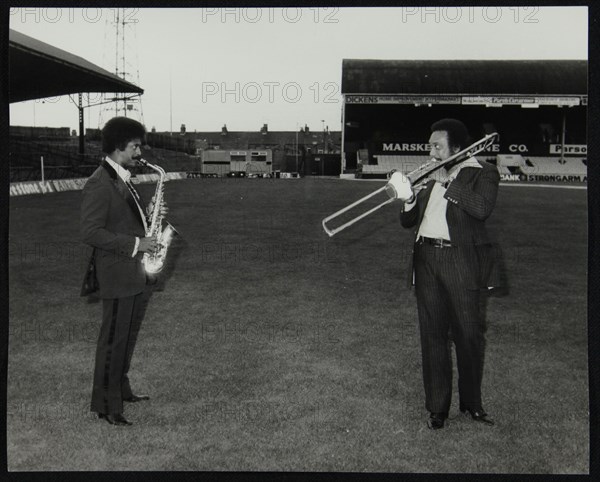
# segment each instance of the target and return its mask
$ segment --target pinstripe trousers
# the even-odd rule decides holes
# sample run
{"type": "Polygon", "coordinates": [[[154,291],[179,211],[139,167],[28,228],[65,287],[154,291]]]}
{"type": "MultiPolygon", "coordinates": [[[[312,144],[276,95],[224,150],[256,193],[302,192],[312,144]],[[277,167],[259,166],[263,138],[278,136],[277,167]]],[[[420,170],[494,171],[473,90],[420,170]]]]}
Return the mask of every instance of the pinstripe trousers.
{"type": "Polygon", "coordinates": [[[91,406],[91,411],[107,414],[123,413],[123,399],[131,397],[132,393],[128,377],[128,372],[141,325],[152,291],[147,286],[144,292],[130,297],[103,300],[103,319],[97,344],[91,406]]]}
{"type": "MultiPolygon", "coordinates": [[[[455,344],[459,380],[458,385],[461,406],[475,410],[482,409],[481,390],[485,344],[485,323],[481,291],[465,288],[473,284],[466,282],[474,272],[471,266],[466,266],[469,262],[457,247],[447,247],[441,248],[426,244],[416,243],[414,256],[415,286],[417,299],[422,356],[422,365],[427,411],[448,413],[451,404],[452,386],[452,370],[451,341],[455,344]]],[[[474,258],[471,263],[478,263],[474,258]]]]}

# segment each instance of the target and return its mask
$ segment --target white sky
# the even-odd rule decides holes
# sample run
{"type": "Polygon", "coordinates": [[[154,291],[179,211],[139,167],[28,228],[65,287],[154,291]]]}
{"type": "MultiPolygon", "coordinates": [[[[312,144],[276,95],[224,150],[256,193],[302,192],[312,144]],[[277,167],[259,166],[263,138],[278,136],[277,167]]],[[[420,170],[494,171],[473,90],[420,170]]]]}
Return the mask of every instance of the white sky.
{"type": "MultiPolygon", "coordinates": [[[[218,131],[226,123],[229,130],[258,130],[266,122],[271,130],[293,130],[307,123],[312,130],[320,130],[325,123],[331,131],[341,129],[341,67],[343,58],[384,59],[588,59],[588,20],[586,7],[458,7],[322,8],[266,8],[126,9],[126,19],[135,21],[126,27],[127,59],[139,72],[139,85],[146,91],[142,97],[143,120],[147,128],[168,131],[171,125],[176,132],[183,122],[189,131],[218,131]]],[[[110,71],[115,72],[115,9],[35,8],[11,8],[10,28],[82,57],[110,71]]],[[[67,95],[60,98],[15,103],[10,106],[10,124],[78,128],[78,111],[67,95]]],[[[97,107],[86,109],[85,127],[97,127],[111,116],[97,107]]],[[[100,99],[98,94],[92,94],[92,101],[100,99]]]]}

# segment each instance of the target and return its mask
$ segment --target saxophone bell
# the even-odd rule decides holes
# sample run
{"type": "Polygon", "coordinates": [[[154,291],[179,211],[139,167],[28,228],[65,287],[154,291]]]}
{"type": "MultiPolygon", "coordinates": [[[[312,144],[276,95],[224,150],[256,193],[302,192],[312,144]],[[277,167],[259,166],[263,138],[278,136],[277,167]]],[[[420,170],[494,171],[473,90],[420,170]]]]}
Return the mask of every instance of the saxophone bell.
{"type": "Polygon", "coordinates": [[[155,275],[162,271],[165,263],[168,249],[172,242],[173,238],[179,235],[178,231],[168,222],[165,221],[165,227],[157,236],[157,249],[155,253],[150,255],[144,259],[144,266],[145,270],[148,275],[155,275]]]}
{"type": "Polygon", "coordinates": [[[166,225],[161,235],[161,244],[168,246],[170,245],[172,240],[174,237],[179,235],[178,231],[168,222],[164,221],[166,225]]]}

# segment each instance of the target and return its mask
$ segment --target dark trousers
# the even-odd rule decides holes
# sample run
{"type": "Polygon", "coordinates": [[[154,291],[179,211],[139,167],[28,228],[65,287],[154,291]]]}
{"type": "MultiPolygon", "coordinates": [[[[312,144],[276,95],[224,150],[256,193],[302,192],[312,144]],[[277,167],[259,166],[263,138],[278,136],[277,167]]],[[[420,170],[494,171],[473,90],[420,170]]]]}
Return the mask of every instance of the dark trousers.
{"type": "Polygon", "coordinates": [[[138,335],[152,291],[147,288],[144,292],[130,297],[103,300],[103,318],[97,345],[96,354],[91,406],[91,410],[100,413],[111,414],[123,412],[123,399],[130,397],[132,393],[128,377],[128,373],[138,335]]]}
{"type": "Polygon", "coordinates": [[[415,244],[415,284],[418,309],[422,356],[423,374],[427,410],[431,412],[448,412],[451,404],[452,386],[452,374],[451,339],[455,346],[459,379],[458,383],[461,406],[475,410],[482,408],[481,391],[485,343],[485,322],[481,291],[466,288],[466,281],[473,272],[472,266],[468,267],[467,263],[477,263],[476,259],[465,259],[456,247],[440,248],[426,244],[415,244]]]}

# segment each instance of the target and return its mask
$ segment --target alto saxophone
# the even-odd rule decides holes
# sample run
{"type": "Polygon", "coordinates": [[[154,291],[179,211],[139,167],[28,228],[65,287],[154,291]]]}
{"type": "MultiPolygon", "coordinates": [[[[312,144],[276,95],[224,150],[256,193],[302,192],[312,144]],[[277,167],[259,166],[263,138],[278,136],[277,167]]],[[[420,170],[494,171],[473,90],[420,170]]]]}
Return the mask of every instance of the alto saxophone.
{"type": "Polygon", "coordinates": [[[174,227],[165,220],[161,212],[164,202],[164,183],[166,179],[166,172],[159,166],[151,164],[143,159],[136,160],[143,166],[150,168],[159,173],[159,178],[155,191],[153,208],[150,217],[150,223],[146,232],[146,237],[151,237],[156,236],[157,242],[157,250],[153,253],[144,252],[142,263],[147,274],[153,275],[158,273],[163,269],[166,259],[168,249],[174,236],[178,234],[174,227]],[[166,225],[163,230],[163,220],[166,225]]]}

